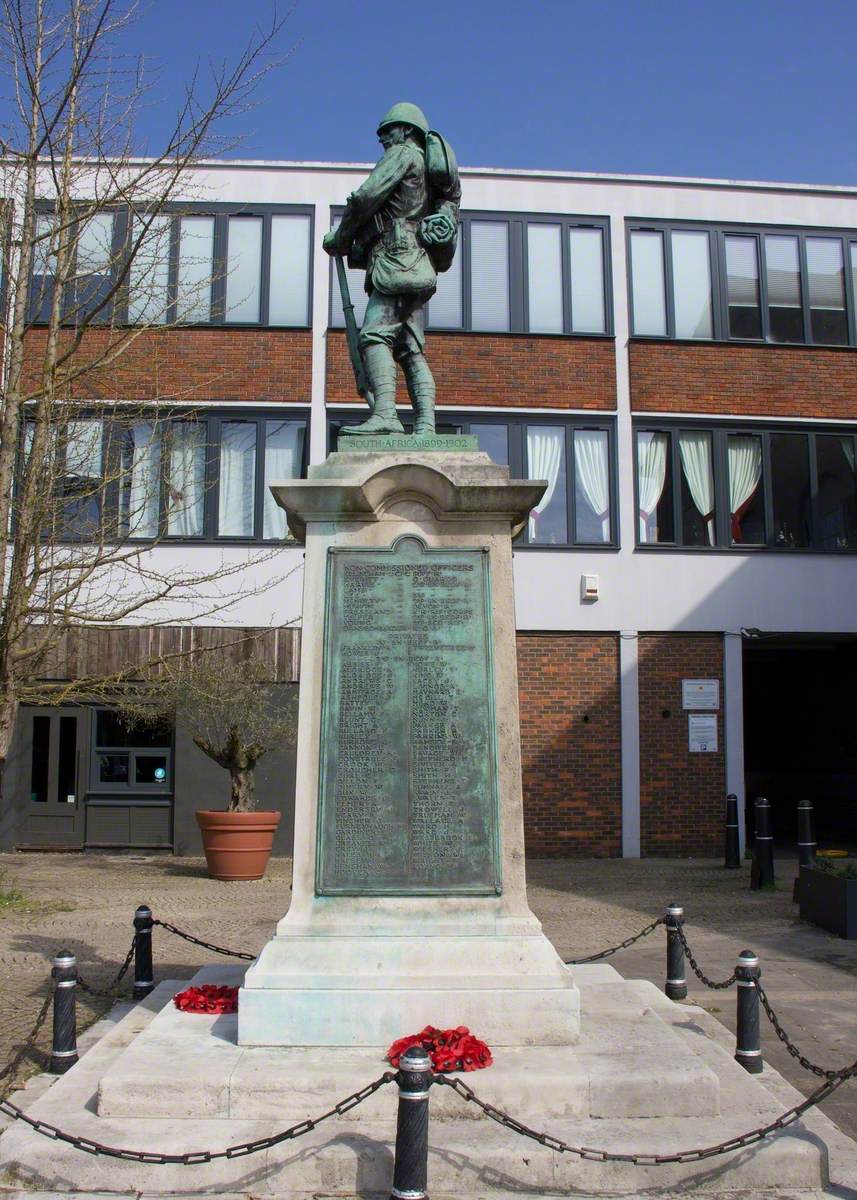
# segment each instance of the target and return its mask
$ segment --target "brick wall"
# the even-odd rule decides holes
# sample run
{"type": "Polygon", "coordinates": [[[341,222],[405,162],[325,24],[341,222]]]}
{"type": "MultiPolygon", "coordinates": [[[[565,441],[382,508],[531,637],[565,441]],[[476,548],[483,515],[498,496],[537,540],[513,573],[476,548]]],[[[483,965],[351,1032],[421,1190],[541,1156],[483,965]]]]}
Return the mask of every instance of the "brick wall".
{"type": "Polygon", "coordinates": [[[719,855],[722,851],[725,786],[725,765],[723,715],[723,652],[721,635],[640,634],[639,645],[641,851],[643,855],[719,855]],[[682,680],[686,678],[720,679],[721,704],[718,716],[718,753],[688,753],[688,713],[682,709],[682,680]]]}
{"type": "MultiPolygon", "coordinates": [[[[608,339],[558,338],[528,336],[431,333],[426,350],[437,384],[437,403],[443,405],[471,405],[556,408],[616,409],[616,392],[614,343],[608,339]]],[[[334,330],[327,333],[327,404],[356,401],[353,376],[348,357],[344,331],[334,330]]],[[[409,403],[400,373],[398,402],[409,403]]]]}
{"type": "Polygon", "coordinates": [[[518,633],[517,640],[522,747],[525,836],[528,854],[545,857],[618,856],[621,852],[621,790],[618,640],[614,634],[518,633]]]}
{"type": "MultiPolygon", "coordinates": [[[[128,346],[113,363],[91,369],[77,379],[72,393],[79,398],[149,401],[157,399],[185,402],[212,400],[228,403],[310,402],[311,374],[311,332],[302,330],[244,329],[208,328],[204,329],[172,329],[145,331],[128,346]]],[[[100,363],[116,335],[105,329],[89,331],[78,354],[79,363],[100,363]]],[[[36,328],[28,334],[27,346],[30,378],[38,378],[39,358],[44,348],[45,330],[36,328]]]]}
{"type": "Polygon", "coordinates": [[[631,403],[634,411],[725,413],[755,416],[836,419],[857,419],[857,355],[853,350],[665,342],[630,342],[631,403]]]}

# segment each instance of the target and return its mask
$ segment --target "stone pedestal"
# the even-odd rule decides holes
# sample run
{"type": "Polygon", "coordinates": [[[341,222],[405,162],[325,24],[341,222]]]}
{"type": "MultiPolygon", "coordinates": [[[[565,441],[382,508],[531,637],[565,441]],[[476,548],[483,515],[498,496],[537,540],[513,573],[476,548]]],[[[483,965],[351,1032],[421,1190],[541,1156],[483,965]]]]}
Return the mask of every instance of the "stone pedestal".
{"type": "Polygon", "coordinates": [[[516,481],[475,447],[475,438],[355,439],[302,480],[273,488],[294,534],[306,543],[292,906],[246,977],[240,996],[238,1042],[245,1046],[380,1046],[426,1025],[468,1025],[492,1046],[569,1045],[579,1037],[579,997],[572,979],[528,907],[525,880],[511,540],[544,490],[543,482],[516,481]]]}

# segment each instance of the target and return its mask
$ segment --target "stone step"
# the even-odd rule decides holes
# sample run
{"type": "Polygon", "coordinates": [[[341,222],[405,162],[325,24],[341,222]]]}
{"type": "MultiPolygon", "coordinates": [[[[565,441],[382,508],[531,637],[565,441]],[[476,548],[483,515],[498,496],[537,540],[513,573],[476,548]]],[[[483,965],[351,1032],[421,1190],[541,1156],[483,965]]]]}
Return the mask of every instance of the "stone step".
{"type": "MultiPolygon", "coordinates": [[[[180,1012],[168,1003],[106,1072],[99,1085],[98,1112],[102,1117],[173,1117],[182,1120],[205,1117],[293,1122],[356,1090],[389,1069],[383,1047],[244,1047],[237,1045],[237,1014],[213,1016],[180,1012]]],[[[577,1117],[651,1117],[716,1115],[720,1110],[718,1076],[645,1001],[632,993],[623,1007],[616,989],[613,1001],[587,1016],[578,1046],[493,1047],[494,1066],[468,1076],[489,1104],[512,1109],[524,1121],[577,1117]]],[[[438,1088],[433,1092],[432,1109],[436,1119],[455,1115],[477,1120],[482,1114],[472,1107],[463,1111],[450,1089],[438,1088]]],[[[389,1090],[382,1090],[347,1115],[352,1122],[381,1117],[390,1110],[389,1090]]],[[[193,983],[239,981],[241,968],[208,967],[198,973],[193,983]]]]}
{"type": "MultiPolygon", "coordinates": [[[[741,1191],[780,1197],[786,1192],[816,1192],[827,1184],[827,1121],[816,1113],[752,1147],[697,1163],[654,1166],[582,1161],[550,1150],[492,1122],[465,1120],[463,1101],[460,1115],[430,1121],[429,1185],[431,1193],[471,1198],[539,1192],[634,1195],[655,1189],[707,1194],[741,1191]]],[[[391,1185],[396,1103],[395,1086],[383,1089],[387,1113],[354,1121],[336,1117],[298,1140],[285,1142],[254,1155],[192,1166],[159,1166],[91,1156],[68,1145],[51,1141],[18,1123],[0,1137],[0,1187],[61,1192],[135,1192],[161,1196],[202,1192],[307,1198],[312,1195],[345,1196],[388,1193],[391,1185]]],[[[110,1070],[181,985],[163,985],[119,1023],[31,1107],[28,1114],[102,1143],[148,1151],[180,1152],[217,1149],[276,1132],[291,1122],[196,1116],[184,1119],[99,1116],[94,1108],[99,1086],[110,1070]]],[[[594,1119],[569,1115],[539,1122],[543,1128],[573,1144],[621,1152],[665,1153],[714,1144],[773,1119],[789,1105],[769,1091],[765,1081],[783,1086],[775,1071],[751,1078],[733,1062],[729,1053],[702,1030],[693,1007],[664,1006],[663,1015],[675,1021],[674,1037],[685,1041],[718,1078],[723,1116],[594,1119]]],[[[654,1014],[645,989],[628,986],[629,1001],[654,1014]]],[[[466,1081],[487,1098],[489,1071],[469,1074],[466,1081]]],[[[180,1083],[183,1065],[174,1063],[173,1085],[180,1083]]],[[[615,989],[614,1007],[621,1007],[620,989],[615,989]]],[[[519,1117],[524,1097],[510,1110],[519,1117]]]]}

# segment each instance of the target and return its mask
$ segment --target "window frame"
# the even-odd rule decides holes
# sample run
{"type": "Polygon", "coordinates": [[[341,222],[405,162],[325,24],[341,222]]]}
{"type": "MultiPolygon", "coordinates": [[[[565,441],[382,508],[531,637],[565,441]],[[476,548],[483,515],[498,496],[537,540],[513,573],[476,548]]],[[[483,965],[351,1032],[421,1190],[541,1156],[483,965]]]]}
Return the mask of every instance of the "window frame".
{"type": "MultiPolygon", "coordinates": [[[[850,438],[857,462],[857,425],[744,422],[735,419],[695,420],[672,418],[650,420],[641,417],[633,419],[632,428],[635,538],[634,549],[646,553],[736,554],[777,553],[789,555],[810,554],[846,555],[857,554],[857,547],[834,549],[818,546],[819,517],[818,464],[816,440],[818,436],[850,438]],[[774,544],[773,488],[770,440],[776,434],[800,434],[805,435],[808,457],[810,545],[801,547],[790,547],[774,544]],[[704,432],[711,433],[715,512],[715,546],[696,545],[678,540],[682,527],[681,518],[680,457],[677,438],[681,432],[704,432]],[[639,536],[639,473],[637,432],[666,433],[670,439],[669,453],[673,476],[673,518],[676,540],[669,542],[641,542],[639,536]],[[765,542],[747,543],[731,543],[727,443],[730,435],[761,437],[762,475],[761,481],[765,530],[765,542]]],[[[857,496],[857,466],[855,466],[855,496],[857,496]]]]}
{"type": "MultiPolygon", "coordinates": [[[[614,339],[612,274],[611,270],[610,217],[554,213],[469,209],[461,212],[457,254],[461,256],[462,302],[462,324],[458,326],[429,324],[431,300],[427,304],[426,321],[427,334],[448,333],[504,337],[525,335],[529,337],[614,339]],[[474,222],[503,223],[507,224],[509,244],[509,329],[496,331],[476,330],[472,329],[472,288],[470,228],[474,222]],[[529,300],[527,227],[531,224],[560,225],[560,239],[563,317],[561,332],[529,332],[529,300]],[[601,231],[601,259],[605,328],[603,332],[574,331],[573,327],[569,230],[574,228],[595,229],[601,231]]],[[[343,330],[343,324],[334,324],[334,289],[338,287],[334,264],[331,259],[328,316],[328,328],[343,330]]],[[[330,228],[344,211],[344,206],[330,206],[330,228]]]]}
{"type": "MultiPolygon", "coordinates": [[[[170,220],[168,262],[167,305],[162,324],[129,321],[130,269],[126,273],[114,299],[94,320],[95,325],[111,320],[124,328],[163,328],[173,326],[183,329],[211,328],[240,329],[310,330],[312,326],[315,236],[315,204],[299,204],[215,202],[203,204],[172,201],[159,208],[156,215],[168,216],[170,220]],[[299,216],[308,218],[308,281],[306,303],[306,322],[301,324],[270,324],[270,295],[272,219],[277,216],[299,216]],[[210,316],[208,321],[181,321],[176,318],[181,217],[211,217],[214,221],[210,316]],[[232,321],[226,319],[226,290],[229,217],[262,218],[259,305],[259,321],[232,321]]],[[[131,213],[127,206],[117,205],[109,210],[114,212],[113,247],[114,264],[118,265],[131,234],[131,213]]],[[[31,272],[29,324],[39,326],[47,323],[42,306],[37,314],[34,301],[40,293],[49,302],[50,290],[36,283],[49,277],[31,272]]],[[[55,209],[50,202],[39,201],[36,206],[37,213],[50,215],[55,209]]],[[[68,297],[64,297],[62,308],[64,324],[69,310],[68,297]]],[[[116,280],[116,265],[111,275],[111,287],[116,280]]]]}
{"type": "Polygon", "coordinates": [[[843,350],[857,347],[857,291],[851,266],[851,246],[857,247],[857,229],[783,225],[745,224],[737,222],[703,222],[687,219],[654,219],[636,217],[625,219],[626,254],[628,266],[628,307],[630,340],[709,344],[714,343],[813,349],[843,350]],[[694,231],[708,233],[712,305],[713,336],[709,338],[676,337],[675,322],[671,235],[672,231],[694,231]],[[843,253],[843,278],[848,340],[843,343],[819,342],[812,340],[806,245],[807,238],[832,238],[840,241],[843,253]],[[784,341],[771,339],[765,242],[767,236],[797,237],[798,246],[803,341],[784,341]],[[740,338],[729,335],[725,237],[730,235],[753,237],[756,241],[759,272],[759,293],[762,337],[758,338],[740,338]],[[667,324],[666,334],[638,334],[634,332],[633,287],[633,263],[631,255],[631,234],[638,231],[662,234],[667,324]]]}
{"type": "Polygon", "coordinates": [[[94,705],[91,709],[91,730],[88,767],[87,793],[102,796],[111,795],[124,797],[132,795],[159,796],[173,796],[175,789],[174,773],[175,769],[175,721],[171,725],[169,745],[162,748],[129,746],[125,747],[115,747],[103,746],[97,743],[98,712],[115,712],[109,705],[94,705]],[[135,783],[137,755],[143,758],[164,755],[167,759],[167,778],[164,784],[135,783]],[[128,755],[129,775],[127,784],[112,782],[102,782],[99,777],[99,757],[103,754],[128,755]]]}
{"type": "MultiPolygon", "coordinates": [[[[460,434],[472,434],[480,424],[507,426],[510,476],[514,479],[529,478],[525,471],[527,426],[562,426],[565,432],[566,502],[567,541],[562,543],[529,543],[527,525],[512,543],[515,549],[530,552],[615,552],[619,550],[618,483],[616,417],[593,413],[592,418],[584,414],[569,414],[561,409],[554,414],[493,411],[481,413],[438,411],[435,416],[438,427],[450,425],[460,434]],[[610,540],[602,542],[574,541],[576,526],[576,488],[574,430],[606,431],[609,476],[610,522],[610,540]]],[[[355,411],[342,408],[330,408],[327,414],[327,453],[335,450],[335,435],[340,425],[355,421],[355,411]]],[[[412,420],[410,414],[399,411],[399,415],[407,429],[412,420]]]]}
{"type": "MultiPolygon", "coordinates": [[[[86,407],[75,411],[74,419],[101,421],[102,471],[110,476],[100,493],[100,520],[106,540],[120,544],[165,546],[170,545],[292,545],[290,538],[264,538],[265,423],[269,421],[287,421],[304,426],[304,441],[301,458],[301,478],[305,477],[309,458],[311,411],[309,404],[291,406],[210,406],[194,409],[171,409],[165,413],[143,406],[132,413],[123,413],[121,409],[86,407]],[[167,476],[166,457],[161,453],[159,466],[157,534],[137,537],[120,531],[121,497],[120,456],[124,431],[134,423],[148,419],[156,421],[162,426],[187,421],[205,423],[205,463],[202,534],[198,535],[175,535],[167,533],[167,476]],[[252,536],[217,534],[219,496],[219,461],[221,430],[223,422],[245,420],[256,424],[256,445],[254,513],[254,532],[252,536]]],[[[92,533],[60,538],[62,544],[84,544],[92,540],[92,533]]],[[[23,467],[25,434],[22,427],[19,470],[23,467]]]]}

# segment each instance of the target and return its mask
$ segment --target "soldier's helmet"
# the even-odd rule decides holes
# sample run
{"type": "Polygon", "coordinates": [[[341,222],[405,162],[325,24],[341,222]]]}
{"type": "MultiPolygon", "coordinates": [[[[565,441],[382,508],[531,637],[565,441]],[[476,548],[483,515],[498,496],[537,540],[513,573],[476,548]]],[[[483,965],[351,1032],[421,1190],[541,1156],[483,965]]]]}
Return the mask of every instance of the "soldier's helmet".
{"type": "Polygon", "coordinates": [[[379,135],[384,128],[394,124],[402,124],[409,125],[417,129],[424,135],[428,132],[429,128],[427,120],[421,109],[416,105],[409,102],[400,102],[393,105],[380,122],[377,131],[379,135]]]}

